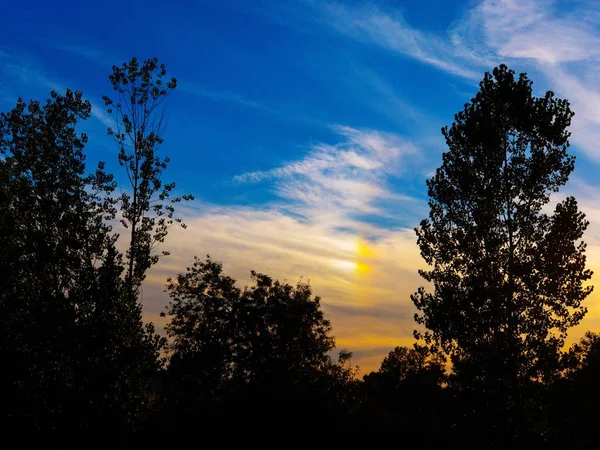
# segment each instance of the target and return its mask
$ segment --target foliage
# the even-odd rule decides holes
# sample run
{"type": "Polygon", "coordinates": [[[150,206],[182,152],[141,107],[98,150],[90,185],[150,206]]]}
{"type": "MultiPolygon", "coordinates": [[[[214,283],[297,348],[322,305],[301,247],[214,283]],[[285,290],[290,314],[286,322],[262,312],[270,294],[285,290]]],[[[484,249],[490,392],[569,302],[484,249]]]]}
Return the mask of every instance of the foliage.
{"type": "Polygon", "coordinates": [[[473,387],[498,396],[497,412],[508,407],[512,432],[526,408],[521,389],[539,381],[551,381],[559,374],[561,349],[568,329],[578,324],[587,311],[581,304],[593,289],[584,284],[592,275],[585,267],[585,244],[580,240],[588,224],[572,196],[557,203],[552,214],[545,213],[551,195],[565,184],[574,167],[574,157],[567,154],[570,122],[573,115],[566,100],[556,99],[551,91],[541,97],[533,96],[531,82],[524,73],[517,77],[503,65],[486,74],[476,96],[456,115],[454,125],[442,129],[449,149],[443,156],[442,165],[428,182],[430,214],[416,230],[421,254],[431,269],[419,273],[434,286],[433,294],[422,288],[411,298],[419,311],[416,320],[428,330],[414,333],[432,348],[450,355],[463,388],[473,387]]]}
{"type": "Polygon", "coordinates": [[[442,439],[447,445],[447,434],[440,429],[442,425],[439,417],[444,415],[445,399],[442,387],[445,381],[445,369],[443,361],[439,357],[430,355],[421,348],[396,347],[383,359],[380,369],[364,376],[363,391],[364,398],[359,409],[360,422],[369,430],[375,430],[386,435],[393,435],[400,431],[409,433],[421,431],[428,433],[430,445],[442,439]]]}
{"type": "Polygon", "coordinates": [[[416,231],[422,256],[432,269],[420,273],[435,286],[434,294],[421,289],[412,298],[421,313],[416,319],[430,330],[423,335],[426,341],[450,354],[455,362],[468,357],[485,372],[487,362],[479,360],[491,352],[498,363],[519,379],[535,379],[552,377],[557,369],[556,360],[569,327],[579,323],[587,310],[580,304],[592,290],[584,284],[592,275],[585,267],[585,244],[580,240],[588,224],[572,196],[557,204],[552,215],[542,212],[551,195],[564,185],[574,167],[574,157],[567,155],[569,134],[567,130],[572,114],[567,101],[555,99],[550,91],[542,99],[532,96],[531,83],[524,73],[516,80],[513,72],[502,65],[483,79],[480,92],[456,117],[452,127],[442,129],[450,150],[443,155],[443,164],[428,182],[430,215],[416,231]]]}
{"type": "Polygon", "coordinates": [[[274,280],[267,275],[251,272],[253,285],[242,289],[236,287],[234,279],[223,274],[222,265],[209,257],[204,261],[196,259],[187,272],[168,282],[167,288],[171,299],[166,314],[171,319],[166,328],[171,341],[172,352],[169,369],[174,378],[173,383],[185,383],[176,402],[193,402],[183,408],[210,408],[213,415],[216,408],[224,408],[245,415],[260,397],[262,413],[285,410],[292,413],[292,404],[304,404],[309,397],[318,405],[332,407],[327,403],[348,401],[340,397],[332,398],[329,391],[333,384],[342,385],[353,377],[353,369],[345,366],[351,354],[343,352],[337,365],[332,362],[328,354],[334,347],[330,324],[321,311],[319,297],[313,297],[310,285],[301,282],[294,286],[274,280]]]}
{"type": "Polygon", "coordinates": [[[64,96],[54,92],[46,103],[19,101],[13,110],[0,116],[0,182],[0,199],[3,215],[0,228],[5,244],[0,252],[0,322],[4,331],[0,344],[0,357],[3,363],[1,382],[7,394],[4,399],[4,424],[41,432],[63,432],[73,427],[90,430],[110,424],[116,430],[128,428],[137,420],[148,396],[148,390],[158,368],[157,351],[160,343],[143,329],[140,305],[130,302],[120,276],[123,269],[110,224],[115,215],[115,205],[111,197],[116,185],[100,163],[94,173],[86,174],[84,148],[88,137],[75,131],[78,122],[89,117],[91,106],[80,93],[67,90],[64,96]]]}
{"type": "Polygon", "coordinates": [[[565,370],[562,378],[556,381],[552,387],[552,400],[549,412],[552,437],[558,448],[588,449],[593,447],[598,439],[594,429],[600,417],[597,411],[597,406],[600,399],[600,387],[597,382],[600,375],[600,334],[587,332],[584,337],[565,354],[565,370]]]}
{"type": "MultiPolygon", "coordinates": [[[[166,71],[165,65],[159,63],[157,58],[148,59],[141,65],[135,57],[128,62],[114,68],[109,78],[116,95],[116,100],[104,95],[104,102],[116,119],[116,128],[109,128],[108,133],[114,137],[119,149],[118,159],[120,165],[124,167],[131,190],[122,192],[119,198],[122,225],[129,230],[129,243],[127,253],[127,281],[132,294],[136,294],[149,268],[158,262],[159,254],[155,251],[157,246],[163,243],[170,227],[176,222],[185,228],[185,224],[175,214],[175,205],[183,200],[192,200],[193,196],[170,197],[176,183],[163,183],[162,175],[171,159],[157,155],[159,146],[164,142],[163,135],[165,124],[163,103],[169,92],[176,88],[177,82],[175,78],[165,81],[166,71]]],[[[168,255],[167,251],[162,251],[162,255],[168,255]]]]}

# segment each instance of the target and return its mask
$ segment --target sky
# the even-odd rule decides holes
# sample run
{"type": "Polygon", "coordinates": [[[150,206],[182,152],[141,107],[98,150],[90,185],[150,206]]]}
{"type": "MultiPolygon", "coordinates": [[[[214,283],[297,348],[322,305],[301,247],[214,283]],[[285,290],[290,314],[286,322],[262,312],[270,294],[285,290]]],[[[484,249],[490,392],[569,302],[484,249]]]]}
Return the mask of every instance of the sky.
{"type": "MultiPolygon", "coordinates": [[[[168,124],[161,152],[172,159],[164,179],[176,180],[178,193],[192,193],[196,199],[179,210],[189,228],[172,232],[164,246],[172,253],[151,270],[143,291],[144,317],[162,327],[165,319],[158,317],[168,300],[164,290],[165,279],[185,270],[194,256],[209,254],[243,285],[248,283],[251,269],[291,282],[310,281],[331,321],[338,348],[349,349],[363,372],[377,368],[385,354],[398,345],[411,345],[415,310],[409,296],[423,283],[416,271],[424,266],[417,249],[414,228],[428,213],[425,181],[439,165],[446,145],[440,131],[475,94],[483,74],[503,62],[517,72],[528,72],[538,96],[549,90],[571,101],[575,115],[571,129],[571,151],[577,158],[576,169],[560,196],[575,195],[591,223],[587,233],[589,267],[600,274],[600,185],[596,179],[600,163],[600,5],[599,1],[505,0],[452,1],[448,0],[392,1],[232,0],[160,1],[16,1],[4,6],[0,40],[0,112],[13,108],[17,98],[44,100],[51,90],[80,89],[93,106],[92,117],[78,128],[90,135],[87,148],[89,168],[101,159],[123,181],[117,162],[117,148],[105,132],[112,121],[100,99],[111,90],[108,77],[113,64],[157,56],[179,83],[167,103],[168,124]]],[[[595,292],[587,299],[588,316],[570,335],[571,342],[588,330],[600,330],[600,294],[595,292]]]]}

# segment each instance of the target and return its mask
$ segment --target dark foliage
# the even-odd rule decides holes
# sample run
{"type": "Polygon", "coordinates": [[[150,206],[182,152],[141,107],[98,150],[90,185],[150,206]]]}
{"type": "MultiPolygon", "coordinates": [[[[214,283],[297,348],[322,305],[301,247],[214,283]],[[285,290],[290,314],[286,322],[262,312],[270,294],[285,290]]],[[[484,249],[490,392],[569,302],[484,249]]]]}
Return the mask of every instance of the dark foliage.
{"type": "Polygon", "coordinates": [[[447,407],[446,392],[443,388],[446,377],[443,360],[435,356],[428,356],[423,349],[411,349],[404,347],[396,347],[384,359],[379,370],[365,375],[362,383],[363,400],[358,411],[361,425],[367,431],[376,431],[387,436],[392,436],[398,433],[425,433],[428,437],[428,445],[442,445],[446,439],[445,416],[447,407]]]}
{"type": "Polygon", "coordinates": [[[109,114],[113,114],[116,120],[116,129],[108,128],[108,134],[114,137],[119,150],[118,157],[119,164],[124,167],[129,185],[129,190],[122,193],[117,200],[120,206],[121,223],[129,232],[129,243],[126,253],[127,263],[126,280],[132,295],[135,296],[150,267],[158,262],[160,254],[168,255],[167,251],[157,252],[157,248],[165,239],[171,226],[177,224],[185,228],[185,224],[175,214],[175,205],[183,200],[192,200],[193,196],[188,194],[180,197],[171,197],[176,183],[165,183],[161,178],[171,158],[158,156],[158,149],[164,141],[163,134],[166,124],[163,104],[170,91],[174,90],[177,85],[176,79],[164,80],[167,72],[164,64],[160,64],[157,58],[148,59],[141,65],[135,57],[128,62],[114,68],[109,78],[116,95],[116,100],[104,95],[103,98],[109,114]]]}
{"type": "Polygon", "coordinates": [[[330,324],[320,309],[320,298],[312,296],[310,285],[301,283],[294,286],[276,281],[266,275],[252,272],[253,285],[242,289],[237,287],[234,279],[223,274],[221,264],[208,258],[204,261],[196,259],[187,272],[168,282],[167,286],[171,299],[166,313],[170,319],[166,329],[171,341],[170,363],[167,373],[166,416],[179,425],[203,416],[203,421],[218,426],[224,420],[236,425],[267,421],[277,423],[284,427],[326,415],[333,417],[344,414],[344,406],[351,394],[344,390],[353,378],[353,370],[344,364],[351,356],[343,351],[338,362],[333,362],[329,354],[334,347],[330,324]]]}
{"type": "Polygon", "coordinates": [[[533,436],[542,443],[546,434],[535,398],[543,383],[551,383],[559,374],[561,352],[568,329],[578,324],[587,311],[581,304],[593,289],[584,284],[592,275],[585,267],[585,243],[580,241],[588,224],[572,196],[558,203],[550,216],[543,211],[552,194],[565,184],[574,167],[574,158],[567,153],[569,133],[567,129],[573,115],[566,100],[556,99],[551,91],[539,98],[532,95],[531,81],[523,73],[518,77],[504,65],[485,75],[475,98],[456,115],[454,125],[442,129],[450,151],[443,154],[443,164],[428,182],[430,214],[417,230],[421,255],[432,268],[420,273],[426,281],[433,283],[433,294],[422,288],[412,297],[419,312],[415,320],[427,328],[426,333],[415,332],[431,350],[449,354],[456,374],[450,379],[459,391],[477,400],[466,407],[465,426],[474,427],[510,446],[533,436]]]}
{"type": "Polygon", "coordinates": [[[0,116],[0,179],[2,219],[0,225],[4,243],[0,252],[0,321],[3,331],[0,341],[1,383],[3,390],[3,425],[33,432],[61,433],[73,429],[95,429],[101,424],[109,424],[116,430],[130,428],[136,421],[147,396],[148,372],[157,369],[157,354],[143,331],[139,306],[128,301],[120,276],[123,269],[109,222],[116,213],[110,195],[115,187],[112,177],[104,173],[102,164],[90,175],[85,174],[83,149],[88,137],[76,133],[75,124],[89,116],[91,106],[80,93],[68,90],[64,96],[53,92],[45,106],[34,100],[28,104],[20,100],[12,111],[0,116]]]}

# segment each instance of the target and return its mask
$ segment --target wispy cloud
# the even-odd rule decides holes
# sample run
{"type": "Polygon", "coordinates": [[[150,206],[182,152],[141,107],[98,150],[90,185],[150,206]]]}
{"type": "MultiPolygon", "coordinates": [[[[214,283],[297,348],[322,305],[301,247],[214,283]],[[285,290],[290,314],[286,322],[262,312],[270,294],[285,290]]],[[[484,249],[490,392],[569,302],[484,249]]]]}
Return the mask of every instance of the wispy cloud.
{"type": "Polygon", "coordinates": [[[485,37],[484,43],[501,57],[529,59],[548,64],[595,60],[600,56],[600,36],[598,32],[597,16],[600,11],[600,6],[595,2],[575,2],[561,3],[550,0],[531,0],[526,2],[517,0],[485,0],[478,4],[467,16],[462,25],[465,29],[474,29],[477,35],[485,37]]]}
{"type": "MultiPolygon", "coordinates": [[[[64,93],[67,88],[66,83],[58,78],[49,74],[38,61],[29,57],[17,56],[4,52],[0,52],[0,66],[4,74],[11,78],[14,84],[20,87],[34,90],[45,89],[53,90],[60,93],[64,93]]],[[[91,116],[103,125],[107,127],[115,127],[115,123],[112,117],[105,112],[101,101],[90,100],[92,107],[91,116]]],[[[72,90],[78,90],[78,86],[73,86],[72,90]]],[[[15,100],[19,94],[15,93],[15,100]]]]}
{"type": "Polygon", "coordinates": [[[443,36],[419,30],[409,25],[399,12],[386,12],[372,5],[357,7],[349,6],[338,3],[330,3],[320,2],[315,4],[321,14],[321,19],[339,32],[353,38],[373,43],[460,77],[471,80],[478,80],[482,74],[478,68],[485,62],[482,54],[475,55],[461,46],[455,44],[449,35],[443,36]]]}
{"type": "Polygon", "coordinates": [[[375,111],[382,114],[390,119],[395,123],[403,125],[408,121],[424,126],[431,122],[431,116],[421,111],[419,107],[403,98],[397,91],[397,87],[374,70],[366,67],[361,67],[354,65],[353,67],[352,74],[356,80],[356,86],[353,87],[353,91],[365,90],[365,94],[362,99],[364,103],[375,111]]]}
{"type": "Polygon", "coordinates": [[[350,218],[358,214],[385,213],[376,206],[378,200],[410,201],[409,198],[389,189],[387,183],[388,177],[401,175],[409,157],[418,158],[420,153],[413,144],[396,135],[372,130],[360,130],[343,126],[333,127],[342,140],[335,144],[318,143],[311,148],[303,159],[270,170],[246,173],[234,178],[239,183],[255,183],[272,179],[278,196],[285,200],[287,208],[296,214],[307,219],[326,220],[336,226],[347,226],[350,218]]]}
{"type": "Polygon", "coordinates": [[[109,57],[104,51],[81,44],[63,44],[54,45],[56,49],[64,51],[76,56],[86,59],[100,65],[108,67],[112,67],[112,65],[119,64],[125,61],[125,59],[115,56],[113,51],[109,57]]]}
{"type": "Polygon", "coordinates": [[[0,63],[4,73],[18,84],[37,87],[41,87],[57,91],[64,91],[65,89],[60,82],[45,74],[37,61],[30,57],[18,56],[3,51],[0,55],[0,63]]]}
{"type": "Polygon", "coordinates": [[[600,138],[600,96],[598,68],[600,60],[600,5],[596,2],[563,2],[534,0],[526,2],[515,0],[486,0],[477,4],[453,30],[458,41],[473,52],[492,54],[499,61],[503,60],[511,64],[518,64],[521,68],[533,70],[543,75],[545,84],[559,95],[570,100],[576,113],[572,128],[572,142],[593,159],[600,160],[600,150],[597,145],[600,138]]]}
{"type": "Polygon", "coordinates": [[[184,82],[179,84],[179,89],[185,92],[201,97],[217,102],[235,103],[247,107],[278,115],[281,113],[277,110],[272,108],[259,101],[254,100],[236,92],[228,91],[217,91],[208,89],[189,82],[184,82]]]}
{"type": "Polygon", "coordinates": [[[374,130],[363,130],[337,125],[338,142],[314,144],[300,160],[266,171],[241,174],[233,188],[242,189],[250,183],[261,183],[273,188],[279,198],[267,204],[252,207],[204,205],[198,204],[185,212],[188,230],[174,230],[166,244],[172,255],[162,261],[149,278],[144,295],[147,316],[163,324],[158,314],[166,300],[162,291],[164,280],[184,269],[194,254],[209,254],[225,263],[225,268],[243,283],[248,282],[249,269],[254,269],[294,283],[301,276],[311,281],[316,294],[322,296],[325,311],[333,323],[338,345],[360,352],[356,362],[366,370],[373,369],[376,362],[373,351],[381,357],[397,344],[410,344],[414,312],[408,295],[421,283],[416,271],[418,256],[412,225],[385,226],[361,219],[359,213],[376,211],[377,215],[413,213],[423,207],[422,202],[408,197],[388,182],[390,176],[401,176],[413,169],[420,156],[420,150],[399,136],[374,130]],[[385,209],[380,206],[381,200],[390,200],[385,209]]]}

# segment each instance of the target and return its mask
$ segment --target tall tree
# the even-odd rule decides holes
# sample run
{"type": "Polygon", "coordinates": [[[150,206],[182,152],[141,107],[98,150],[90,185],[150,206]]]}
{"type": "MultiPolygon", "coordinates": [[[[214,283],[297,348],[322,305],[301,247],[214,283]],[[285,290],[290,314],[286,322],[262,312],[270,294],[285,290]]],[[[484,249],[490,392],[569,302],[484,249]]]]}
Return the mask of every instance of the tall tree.
{"type": "Polygon", "coordinates": [[[516,78],[514,72],[502,65],[485,76],[475,97],[457,114],[451,127],[441,129],[449,149],[444,155],[442,165],[428,182],[430,214],[416,230],[421,254],[431,269],[420,271],[422,277],[433,285],[433,293],[421,288],[411,297],[419,312],[415,319],[428,330],[414,333],[434,350],[441,350],[450,356],[464,383],[487,383],[487,391],[496,391],[517,422],[513,408],[522,409],[519,388],[533,381],[551,379],[558,374],[560,351],[569,328],[578,324],[587,311],[582,302],[593,289],[584,285],[592,273],[585,268],[585,243],[580,241],[588,224],[572,196],[557,203],[552,214],[544,212],[551,195],[566,183],[574,167],[574,157],[567,153],[572,112],[567,101],[555,98],[552,92],[536,98],[532,93],[532,83],[524,73],[516,78]]]}
{"type": "MultiPolygon", "coordinates": [[[[118,161],[125,168],[130,190],[123,192],[119,198],[123,226],[129,229],[126,279],[131,293],[135,296],[149,268],[158,261],[160,255],[156,251],[156,247],[164,241],[170,227],[176,222],[185,228],[180,218],[175,217],[175,204],[185,200],[191,200],[194,196],[171,197],[175,183],[165,183],[162,179],[163,172],[167,168],[170,158],[158,156],[158,150],[163,141],[163,134],[166,124],[164,114],[164,101],[170,92],[176,88],[177,82],[175,78],[165,79],[167,72],[164,64],[160,64],[157,58],[148,59],[141,64],[133,57],[129,62],[113,67],[113,72],[109,77],[116,95],[115,100],[105,95],[103,99],[110,115],[114,113],[116,128],[108,128],[109,135],[113,135],[119,148],[118,161]]],[[[169,252],[162,251],[163,256],[169,252]]]]}

